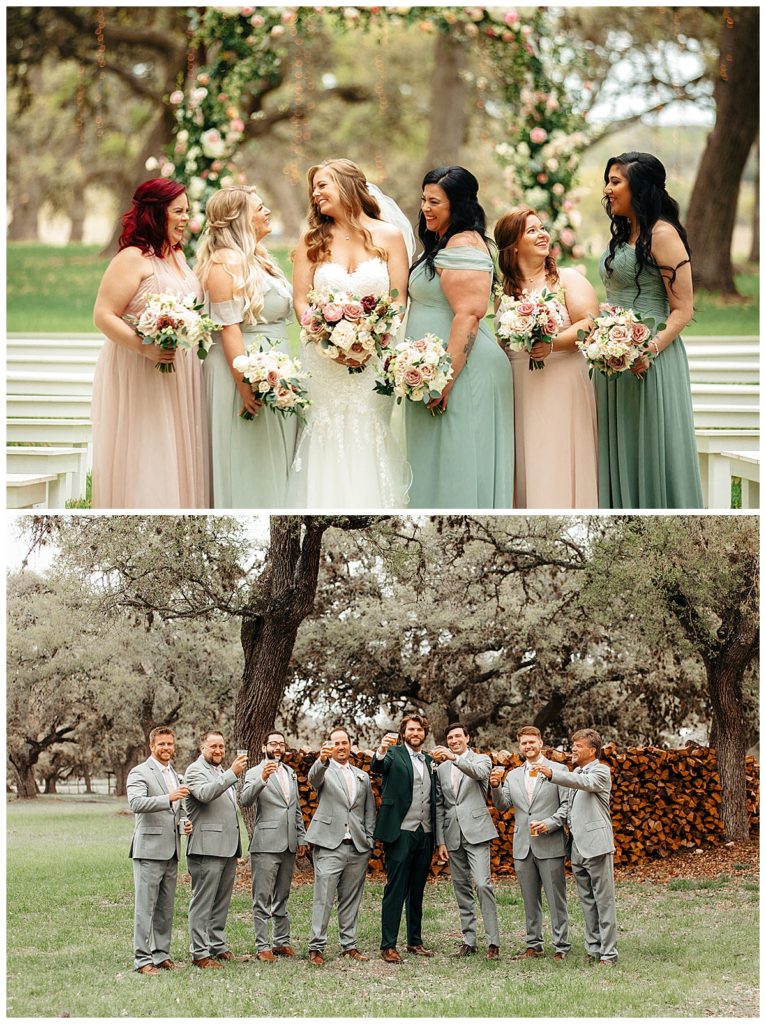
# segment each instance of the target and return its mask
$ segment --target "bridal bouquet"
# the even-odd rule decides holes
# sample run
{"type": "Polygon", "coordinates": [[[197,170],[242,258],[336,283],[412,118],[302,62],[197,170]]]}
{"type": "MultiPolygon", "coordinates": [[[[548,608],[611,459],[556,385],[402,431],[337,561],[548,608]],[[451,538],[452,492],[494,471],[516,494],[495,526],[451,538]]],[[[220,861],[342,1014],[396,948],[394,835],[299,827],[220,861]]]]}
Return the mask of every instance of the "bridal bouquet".
{"type": "MultiPolygon", "coordinates": [[[[303,383],[307,376],[301,369],[300,362],[275,348],[261,350],[257,343],[248,347],[246,354],[235,357],[232,365],[249,385],[258,401],[274,411],[283,415],[295,414],[302,418],[303,412],[311,403],[303,383]]],[[[246,420],[254,420],[254,415],[245,409],[239,415],[246,420]]]]}
{"type": "MultiPolygon", "coordinates": [[[[364,363],[373,355],[383,356],[401,326],[399,310],[394,301],[397,293],[394,289],[391,294],[358,296],[345,292],[323,289],[310,291],[308,297],[310,304],[300,318],[302,343],[315,343],[322,354],[334,360],[339,355],[364,363]]],[[[348,367],[350,373],[361,372],[364,367],[348,367]]]]}
{"type": "MultiPolygon", "coordinates": [[[[525,290],[519,299],[507,294],[502,296],[495,318],[496,322],[496,335],[503,346],[514,351],[530,351],[537,342],[550,343],[559,331],[563,322],[561,303],[557,295],[544,287],[538,296],[532,298],[525,290]]],[[[529,370],[545,367],[544,361],[529,359],[529,370]]]]}
{"type": "Polygon", "coordinates": [[[602,303],[599,316],[590,318],[592,322],[590,329],[578,331],[577,345],[584,355],[589,365],[589,374],[591,378],[595,369],[608,377],[630,370],[639,359],[646,356],[651,363],[657,355],[649,349],[649,345],[657,331],[662,330],[666,324],[656,324],[655,318],[642,315],[635,310],[602,303]]]}
{"type": "MultiPolygon", "coordinates": [[[[125,316],[126,321],[133,325],[143,344],[154,344],[165,350],[177,349],[196,350],[198,357],[203,360],[212,346],[212,332],[222,328],[201,311],[203,307],[192,293],[182,298],[172,294],[148,294],[145,308],[139,316],[125,316]]],[[[160,372],[170,373],[175,372],[174,363],[156,363],[160,372]]]]}
{"type": "Polygon", "coordinates": [[[427,402],[441,397],[444,389],[454,374],[446,342],[429,332],[422,338],[415,340],[408,339],[398,344],[384,358],[382,366],[382,380],[376,381],[374,390],[382,394],[395,396],[399,404],[404,397],[415,402],[427,402]]]}

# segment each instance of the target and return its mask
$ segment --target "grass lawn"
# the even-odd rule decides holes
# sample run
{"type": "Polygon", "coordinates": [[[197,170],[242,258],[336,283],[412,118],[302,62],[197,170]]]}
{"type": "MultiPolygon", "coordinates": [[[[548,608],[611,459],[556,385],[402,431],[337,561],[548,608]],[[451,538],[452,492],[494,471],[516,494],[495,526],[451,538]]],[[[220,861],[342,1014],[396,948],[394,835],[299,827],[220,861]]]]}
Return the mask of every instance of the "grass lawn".
{"type": "MultiPolygon", "coordinates": [[[[567,962],[555,965],[550,955],[541,961],[512,962],[508,955],[524,947],[523,908],[515,881],[504,879],[497,884],[502,944],[500,962],[488,962],[481,956],[455,962],[449,956],[461,938],[452,888],[446,881],[427,886],[423,937],[438,955],[428,962],[405,956],[403,967],[384,965],[377,955],[382,884],[367,884],[360,922],[359,947],[373,956],[367,965],[338,958],[337,926],[333,915],[325,968],[318,970],[305,960],[310,930],[311,886],[296,886],[290,900],[293,940],[300,957],[295,961],[233,963],[212,975],[194,970],[189,963],[186,917],[189,898],[188,877],[179,880],[172,953],[187,969],[145,978],[132,972],[132,869],[127,854],[133,821],[123,800],[58,798],[7,804],[7,1016],[188,1017],[232,1016],[568,1017],[758,1016],[758,877],[716,879],[714,883],[680,879],[687,884],[618,882],[619,966],[614,969],[585,966],[581,915],[571,879],[569,896],[573,949],[567,962]]],[[[236,892],[229,915],[228,936],[235,954],[253,952],[253,936],[247,892],[236,892]]]]}
{"type": "MultiPolygon", "coordinates": [[[[7,251],[7,329],[12,332],[50,333],[69,332],[93,332],[92,311],[99,283],[107,262],[99,254],[99,247],[78,245],[59,247],[30,243],[11,243],[7,251]]],[[[705,291],[696,295],[696,318],[685,334],[759,334],[759,278],[757,268],[749,267],[747,272],[736,275],[737,286],[743,298],[734,302],[705,291]]],[[[598,259],[585,260],[588,275],[601,299],[605,296],[597,273],[598,259]]],[[[288,249],[275,247],[274,252],[289,275],[288,249]]]]}

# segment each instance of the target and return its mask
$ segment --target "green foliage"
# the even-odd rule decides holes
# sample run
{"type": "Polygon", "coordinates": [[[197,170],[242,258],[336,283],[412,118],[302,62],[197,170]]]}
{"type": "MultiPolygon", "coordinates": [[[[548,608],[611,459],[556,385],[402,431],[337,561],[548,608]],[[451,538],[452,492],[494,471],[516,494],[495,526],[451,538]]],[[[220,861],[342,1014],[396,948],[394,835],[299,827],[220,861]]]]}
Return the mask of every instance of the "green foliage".
{"type": "MultiPolygon", "coordinates": [[[[294,887],[289,906],[298,959],[274,964],[232,963],[219,972],[196,972],[189,963],[187,921],[189,882],[182,859],[171,953],[186,969],[149,979],[132,973],[132,869],[127,853],[133,822],[123,802],[100,800],[87,803],[44,798],[31,805],[9,804],[7,816],[7,1014],[12,1017],[69,1015],[75,1017],[287,1017],[316,1016],[491,1017],[538,1017],[589,1017],[649,1017],[758,1016],[758,1007],[758,903],[742,887],[730,882],[720,889],[673,892],[654,882],[617,881],[620,965],[612,971],[586,966],[581,913],[572,879],[567,880],[573,952],[563,965],[552,962],[547,921],[545,935],[550,954],[542,960],[509,964],[507,957],[524,947],[523,910],[515,881],[499,880],[496,885],[501,929],[501,962],[492,964],[480,955],[463,962],[450,958],[460,939],[458,916],[450,883],[445,880],[425,887],[424,939],[438,954],[428,962],[405,956],[405,964],[393,971],[378,959],[382,883],[367,884],[360,917],[359,946],[373,958],[361,966],[340,959],[335,916],[330,924],[327,967],[319,971],[305,960],[311,917],[311,885],[294,887]]],[[[254,951],[249,894],[246,889],[234,893],[226,931],[236,955],[254,951]]]]}

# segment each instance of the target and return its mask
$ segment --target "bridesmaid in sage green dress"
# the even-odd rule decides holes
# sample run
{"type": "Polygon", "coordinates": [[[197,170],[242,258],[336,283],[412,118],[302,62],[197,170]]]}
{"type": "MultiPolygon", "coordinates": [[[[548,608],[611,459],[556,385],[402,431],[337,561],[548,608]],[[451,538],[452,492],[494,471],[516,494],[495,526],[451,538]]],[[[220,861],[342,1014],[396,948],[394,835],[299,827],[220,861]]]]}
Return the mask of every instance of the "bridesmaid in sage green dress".
{"type": "Polygon", "coordinates": [[[511,509],[514,483],[513,380],[511,364],[483,320],[487,310],[495,268],[487,246],[485,215],[477,200],[478,182],[470,172],[458,166],[431,170],[424,178],[418,233],[425,250],[411,270],[409,287],[410,305],[406,330],[407,337],[415,340],[430,332],[447,341],[455,375],[440,399],[428,404],[405,402],[407,454],[413,473],[409,506],[413,508],[511,509]]]}
{"type": "Polygon", "coordinates": [[[261,242],[270,230],[269,211],[252,187],[229,186],[213,195],[206,206],[207,222],[198,254],[197,273],[203,286],[210,317],[223,326],[204,363],[205,379],[211,433],[213,508],[281,508],[285,507],[288,471],[293,458],[297,428],[296,416],[284,416],[261,406],[250,387],[232,365],[234,359],[259,339],[268,339],[272,346],[289,354],[287,323],[292,311],[292,291],[290,285],[261,242]],[[240,415],[244,408],[256,417],[245,421],[240,415]]]}
{"type": "Polygon", "coordinates": [[[630,152],[609,159],[605,172],[604,204],[611,221],[611,241],[600,267],[609,303],[637,310],[667,325],[649,345],[656,358],[610,378],[595,374],[599,440],[599,507],[622,509],[703,508],[703,501],[695,436],[688,361],[680,333],[693,317],[693,293],[689,245],[678,215],[678,205],[665,190],[665,170],[658,158],[646,153],[630,152]]]}

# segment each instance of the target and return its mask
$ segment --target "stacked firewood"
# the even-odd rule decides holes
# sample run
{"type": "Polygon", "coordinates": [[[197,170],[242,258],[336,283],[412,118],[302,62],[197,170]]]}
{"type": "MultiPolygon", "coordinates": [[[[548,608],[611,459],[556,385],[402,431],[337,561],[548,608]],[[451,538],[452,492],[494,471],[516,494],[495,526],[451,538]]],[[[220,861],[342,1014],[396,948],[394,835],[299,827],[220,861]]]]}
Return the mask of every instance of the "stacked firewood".
{"type": "MultiPolygon", "coordinates": [[[[615,862],[624,865],[655,858],[662,858],[709,843],[723,843],[724,833],[720,812],[722,794],[715,749],[695,746],[672,750],[649,747],[618,748],[610,743],[603,748],[601,760],[612,770],[611,813],[616,847],[615,862]]],[[[513,874],[512,844],[514,824],[514,811],[498,812],[488,798],[488,803],[500,837],[491,844],[492,871],[498,875],[513,874]]],[[[318,797],[307,781],[308,772],[317,757],[315,752],[300,750],[286,755],[285,761],[296,770],[304,818],[307,826],[317,806],[318,797]]],[[[755,758],[748,757],[746,763],[747,791],[751,833],[759,830],[759,765],[755,758]]],[[[487,751],[495,764],[511,769],[523,763],[521,756],[504,751],[487,751]]],[[[352,756],[353,764],[365,771],[369,770],[374,751],[357,751],[352,756]]],[[[370,860],[370,874],[377,874],[384,869],[382,847],[378,842],[370,860]]],[[[554,761],[573,767],[570,756],[547,748],[543,755],[554,761]]],[[[371,779],[378,806],[380,801],[381,776],[373,774],[371,779]]],[[[448,869],[434,858],[432,873],[437,876],[448,869]]]]}

